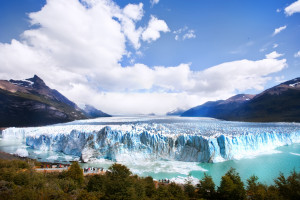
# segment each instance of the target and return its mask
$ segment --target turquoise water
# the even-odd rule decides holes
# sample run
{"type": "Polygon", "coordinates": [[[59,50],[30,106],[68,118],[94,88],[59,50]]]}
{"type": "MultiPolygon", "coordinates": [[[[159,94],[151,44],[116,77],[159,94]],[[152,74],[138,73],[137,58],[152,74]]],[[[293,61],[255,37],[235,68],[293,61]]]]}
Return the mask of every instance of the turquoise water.
{"type": "MultiPolygon", "coordinates": [[[[212,176],[216,184],[219,184],[221,178],[231,167],[235,168],[240,175],[245,184],[247,180],[250,176],[255,175],[259,177],[259,181],[268,185],[274,183],[274,178],[278,177],[280,171],[287,177],[294,168],[298,172],[300,172],[300,144],[292,144],[294,145],[285,146],[277,148],[277,153],[265,155],[261,155],[254,158],[245,159],[228,161],[220,163],[203,163],[199,165],[208,170],[207,173],[212,176]]],[[[203,177],[203,173],[198,171],[192,171],[191,175],[199,178],[203,177]]]]}
{"type": "MultiPolygon", "coordinates": [[[[255,157],[238,160],[234,160],[217,163],[200,163],[196,164],[203,170],[191,170],[188,175],[178,172],[174,173],[170,172],[144,172],[139,175],[145,176],[149,175],[156,179],[161,179],[166,178],[171,179],[180,176],[183,180],[183,177],[191,176],[195,178],[200,179],[204,176],[204,173],[211,175],[216,185],[219,185],[221,178],[231,167],[235,168],[240,175],[243,182],[246,183],[246,181],[250,176],[255,175],[259,177],[259,181],[265,184],[269,185],[274,183],[274,179],[278,177],[281,171],[285,176],[289,175],[291,171],[295,169],[298,172],[300,172],[300,144],[294,144],[292,145],[280,147],[270,154],[263,155],[259,155],[255,157]]],[[[191,167],[188,163],[184,163],[188,166],[186,167],[191,167]]],[[[184,183],[184,180],[180,181],[184,183]]]]}
{"type": "MultiPolygon", "coordinates": [[[[246,158],[239,160],[234,160],[217,163],[194,163],[174,161],[152,161],[151,163],[148,161],[136,163],[127,162],[123,163],[128,166],[133,172],[141,176],[151,176],[155,179],[162,179],[166,178],[184,183],[184,178],[190,176],[193,178],[193,182],[195,183],[204,176],[204,172],[212,176],[216,185],[219,185],[222,176],[232,167],[236,169],[244,183],[250,176],[255,175],[259,177],[259,181],[265,184],[269,185],[274,183],[274,179],[278,177],[281,171],[287,177],[294,168],[298,172],[300,172],[300,144],[293,144],[288,146],[282,146],[267,154],[254,156],[250,158],[246,158]]],[[[111,163],[102,160],[97,163],[93,163],[83,164],[83,166],[100,166],[108,167],[111,163]]]]}

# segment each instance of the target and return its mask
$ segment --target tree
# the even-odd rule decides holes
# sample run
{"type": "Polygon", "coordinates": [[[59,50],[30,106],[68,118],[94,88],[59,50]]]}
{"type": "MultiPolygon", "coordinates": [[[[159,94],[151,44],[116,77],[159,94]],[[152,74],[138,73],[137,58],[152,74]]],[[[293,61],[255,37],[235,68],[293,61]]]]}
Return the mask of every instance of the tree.
{"type": "Polygon", "coordinates": [[[288,178],[285,178],[282,172],[280,174],[278,178],[274,180],[275,184],[275,187],[278,189],[279,195],[285,199],[300,199],[300,173],[296,173],[295,170],[294,170],[288,178]]]}
{"type": "Polygon", "coordinates": [[[204,198],[209,200],[211,199],[215,199],[215,195],[216,193],[215,188],[215,184],[211,176],[210,176],[205,173],[204,172],[204,177],[199,181],[198,188],[198,193],[201,198],[204,198]]]}
{"type": "Polygon", "coordinates": [[[112,178],[122,179],[126,179],[127,178],[132,174],[130,170],[124,165],[118,164],[117,163],[113,164],[110,168],[109,166],[109,170],[107,174],[107,175],[112,178]]]}
{"type": "Polygon", "coordinates": [[[267,187],[262,184],[258,182],[258,177],[253,175],[247,181],[247,195],[250,200],[261,200],[266,199],[267,193],[267,187]]]}
{"type": "Polygon", "coordinates": [[[82,190],[79,194],[77,198],[77,200],[95,200],[99,199],[95,194],[91,192],[87,192],[86,190],[82,190]]]}
{"type": "Polygon", "coordinates": [[[160,185],[157,190],[156,193],[155,198],[153,199],[157,200],[170,199],[170,196],[166,186],[162,185],[160,185]]]}
{"type": "Polygon", "coordinates": [[[196,197],[195,188],[191,183],[191,182],[189,179],[184,185],[184,191],[185,195],[189,197],[190,199],[194,199],[196,197]]]}
{"type": "Polygon", "coordinates": [[[267,194],[265,199],[268,200],[285,200],[284,198],[280,197],[278,189],[273,185],[272,185],[268,187],[267,190],[267,194]]]}
{"type": "Polygon", "coordinates": [[[172,182],[173,183],[168,184],[167,189],[168,192],[170,196],[169,197],[170,199],[174,199],[174,200],[176,199],[181,200],[186,199],[186,198],[182,189],[180,186],[172,182]]]}
{"type": "Polygon", "coordinates": [[[96,176],[92,176],[89,181],[87,185],[87,190],[90,192],[97,192],[101,191],[101,192],[105,193],[105,187],[106,183],[107,179],[106,181],[106,176],[102,175],[94,175],[96,176]]]}
{"type": "Polygon", "coordinates": [[[74,180],[78,185],[82,185],[84,181],[83,171],[79,165],[78,162],[73,162],[69,169],[67,173],[67,177],[68,177],[74,180]]]}
{"type": "Polygon", "coordinates": [[[145,190],[145,195],[150,198],[153,196],[154,196],[154,195],[156,191],[155,186],[153,180],[153,178],[149,176],[143,179],[145,190]]]}
{"type": "Polygon", "coordinates": [[[110,168],[109,166],[109,171],[106,173],[107,177],[106,187],[106,191],[105,195],[107,199],[129,199],[134,199],[135,194],[134,191],[133,185],[133,181],[134,180],[130,179],[131,172],[126,166],[119,164],[114,163],[110,168]]]}
{"type": "Polygon", "coordinates": [[[221,199],[228,200],[244,200],[246,197],[246,193],[244,187],[244,185],[238,173],[237,173],[235,169],[232,168],[222,177],[220,186],[218,189],[219,196],[221,199]]]}

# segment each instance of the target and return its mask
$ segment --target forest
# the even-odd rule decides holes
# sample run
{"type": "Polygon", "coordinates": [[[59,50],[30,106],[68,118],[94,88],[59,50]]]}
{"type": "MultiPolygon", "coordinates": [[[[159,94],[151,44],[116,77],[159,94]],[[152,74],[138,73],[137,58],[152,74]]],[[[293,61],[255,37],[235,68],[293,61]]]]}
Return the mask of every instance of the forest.
{"type": "Polygon", "coordinates": [[[218,188],[210,175],[205,174],[203,178],[199,180],[199,183],[195,186],[188,182],[184,184],[179,184],[173,183],[165,184],[154,181],[152,177],[140,177],[133,174],[126,166],[116,163],[111,166],[104,175],[84,176],[80,165],[74,161],[68,170],[58,173],[39,173],[33,168],[41,163],[31,160],[0,160],[0,200],[6,200],[15,199],[19,200],[59,199],[90,200],[106,200],[110,199],[121,200],[143,200],[152,199],[161,200],[165,199],[170,200],[189,199],[194,200],[203,199],[242,200],[246,199],[255,200],[300,200],[300,173],[293,170],[287,178],[282,174],[275,178],[273,185],[266,185],[259,182],[258,178],[254,175],[249,178],[246,183],[242,182],[240,177],[236,170],[232,168],[221,178],[218,188]]]}

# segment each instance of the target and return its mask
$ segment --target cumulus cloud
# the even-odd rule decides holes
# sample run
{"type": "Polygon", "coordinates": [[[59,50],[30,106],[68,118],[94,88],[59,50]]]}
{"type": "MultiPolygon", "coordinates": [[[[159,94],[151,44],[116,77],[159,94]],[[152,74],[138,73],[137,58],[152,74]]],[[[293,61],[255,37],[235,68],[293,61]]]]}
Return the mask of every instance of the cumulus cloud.
{"type": "Polygon", "coordinates": [[[141,20],[143,16],[143,4],[141,3],[137,4],[139,5],[131,4],[126,5],[124,9],[123,8],[123,13],[128,17],[136,21],[141,20]]]}
{"type": "Polygon", "coordinates": [[[300,0],[298,0],[296,1],[290,5],[288,6],[284,9],[285,13],[287,16],[291,16],[292,14],[300,12],[300,0]]]}
{"type": "Polygon", "coordinates": [[[280,54],[275,51],[272,52],[266,55],[266,58],[271,59],[275,59],[279,57],[283,56],[283,54],[280,54]]]}
{"type": "Polygon", "coordinates": [[[159,0],[150,0],[151,6],[155,6],[154,5],[159,3],[159,0]]]}
{"type": "Polygon", "coordinates": [[[299,51],[295,53],[294,56],[294,57],[298,58],[296,57],[300,57],[300,51],[299,51]]]}
{"type": "Polygon", "coordinates": [[[132,4],[128,4],[123,10],[123,14],[124,15],[120,14],[117,15],[121,21],[122,27],[124,34],[128,39],[131,43],[135,49],[139,49],[141,45],[140,42],[140,38],[143,31],[143,29],[142,27],[136,28],[135,22],[136,22],[142,19],[144,11],[143,10],[143,4],[141,3],[137,4],[139,5],[132,4]]]}
{"type": "Polygon", "coordinates": [[[244,60],[234,61],[221,64],[207,69],[202,72],[198,72],[199,76],[201,76],[201,81],[198,82],[195,88],[199,89],[200,85],[201,90],[214,91],[229,91],[234,92],[235,90],[239,91],[243,91],[249,89],[262,90],[265,83],[270,79],[269,74],[280,71],[287,66],[285,58],[280,60],[272,58],[265,58],[267,59],[257,60],[258,61],[244,60]]]}
{"type": "Polygon", "coordinates": [[[165,21],[164,20],[160,20],[155,17],[156,16],[151,15],[151,18],[149,22],[148,26],[144,32],[142,34],[142,39],[145,41],[149,42],[157,40],[160,36],[160,32],[168,32],[170,31],[165,21]]]}
{"type": "Polygon", "coordinates": [[[286,25],[275,29],[273,35],[274,36],[278,34],[282,31],[286,29],[288,27],[286,25]]]}
{"type": "MultiPolygon", "coordinates": [[[[131,41],[129,34],[124,29],[124,20],[137,21],[143,17],[142,4],[134,5],[130,4],[123,9],[111,1],[105,0],[87,1],[83,4],[76,0],[63,1],[59,0],[51,0],[39,11],[29,15],[31,23],[37,26],[24,32],[20,41],[14,39],[9,43],[0,43],[0,79],[21,79],[30,77],[37,73],[51,87],[57,89],[69,98],[77,103],[89,103],[106,112],[113,114],[156,113],[161,114],[179,107],[187,108],[201,104],[208,100],[224,99],[240,91],[251,89],[261,90],[270,78],[270,74],[277,72],[285,68],[287,64],[285,59],[279,59],[278,53],[272,53],[260,60],[239,60],[220,64],[201,71],[191,70],[190,64],[183,63],[176,66],[150,66],[140,63],[133,64],[129,66],[121,66],[120,62],[123,56],[129,56],[126,45],[126,40],[131,41]]],[[[152,41],[160,37],[160,32],[169,32],[168,24],[152,16],[146,29],[139,34],[145,41],[152,41]]]]}
{"type": "Polygon", "coordinates": [[[124,70],[120,81],[118,77],[110,77],[115,88],[110,88],[110,92],[100,92],[92,89],[84,84],[74,85],[71,90],[66,91],[67,96],[71,96],[79,101],[83,102],[89,99],[91,104],[103,109],[108,112],[115,114],[125,113],[136,114],[146,114],[150,113],[163,114],[175,108],[187,108],[201,104],[209,100],[225,99],[231,96],[237,92],[241,92],[249,89],[262,90],[267,81],[271,80],[270,74],[280,71],[287,66],[285,59],[266,58],[261,60],[254,61],[248,60],[241,60],[224,63],[214,66],[202,71],[191,71],[189,64],[182,64],[178,66],[172,67],[157,66],[152,69],[144,65],[138,66],[133,66],[132,68],[124,70]],[[137,92],[142,88],[144,92],[137,92]]]}

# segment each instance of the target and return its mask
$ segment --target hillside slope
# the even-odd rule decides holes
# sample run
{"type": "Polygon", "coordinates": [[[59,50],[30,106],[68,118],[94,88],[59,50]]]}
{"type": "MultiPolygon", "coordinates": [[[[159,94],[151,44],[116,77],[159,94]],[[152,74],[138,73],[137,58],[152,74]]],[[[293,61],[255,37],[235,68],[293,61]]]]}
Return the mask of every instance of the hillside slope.
{"type": "Polygon", "coordinates": [[[71,121],[81,119],[91,118],[74,103],[61,94],[56,90],[49,88],[42,79],[35,75],[35,77],[24,80],[0,80],[0,127],[9,127],[14,126],[18,127],[23,126],[38,126],[71,121]]]}

